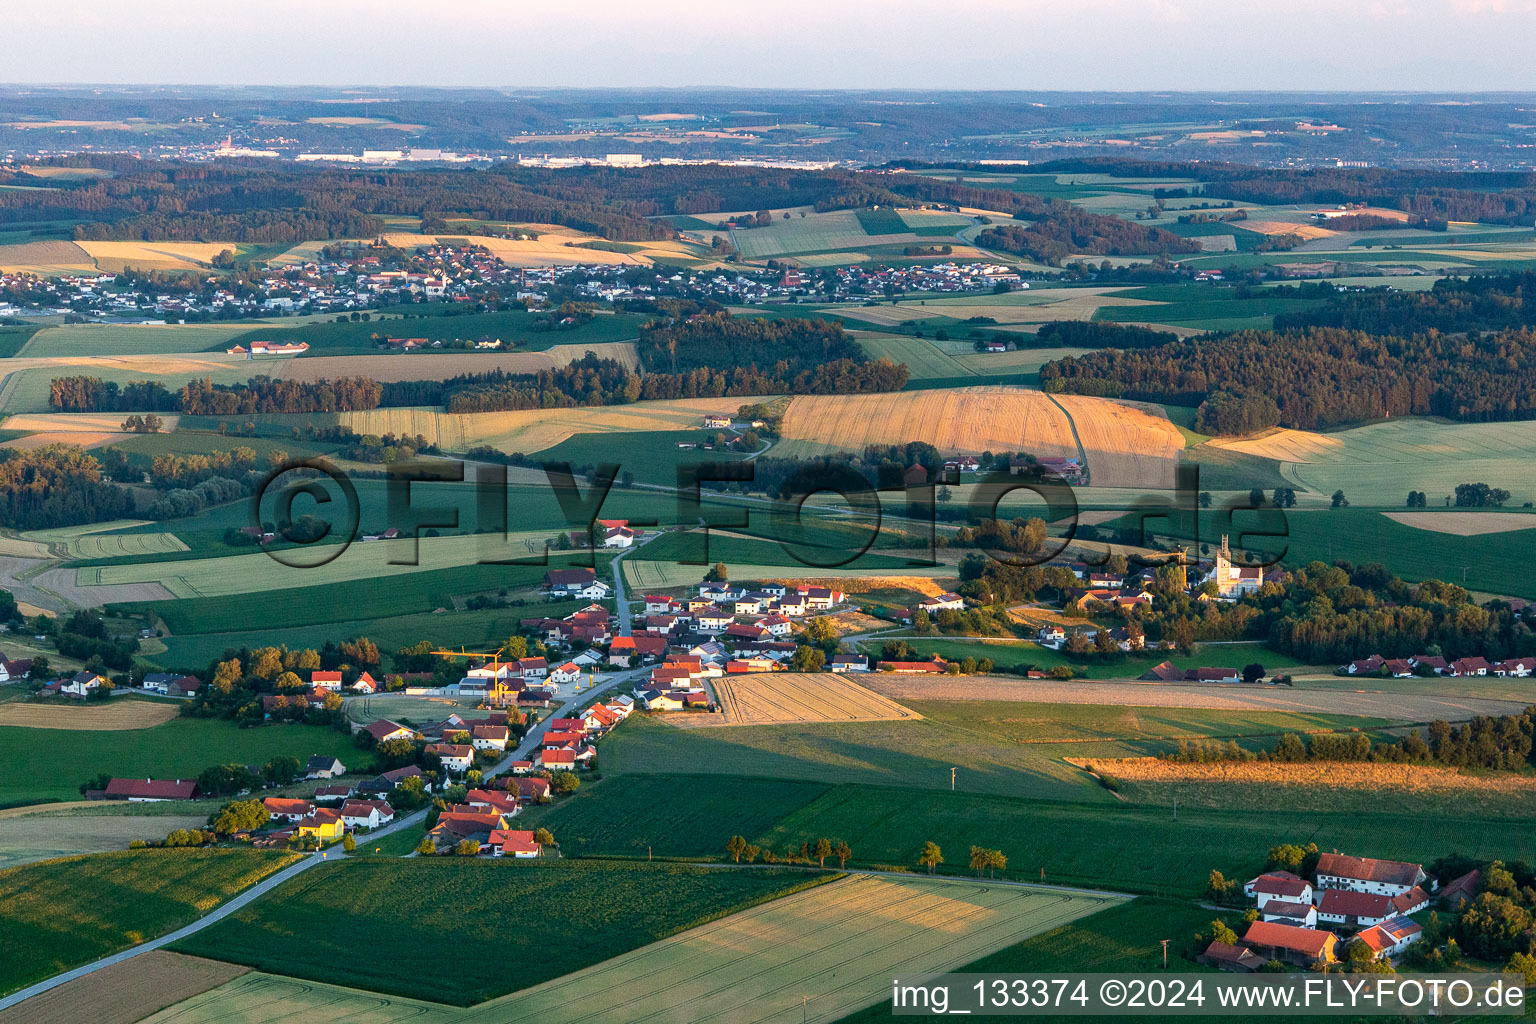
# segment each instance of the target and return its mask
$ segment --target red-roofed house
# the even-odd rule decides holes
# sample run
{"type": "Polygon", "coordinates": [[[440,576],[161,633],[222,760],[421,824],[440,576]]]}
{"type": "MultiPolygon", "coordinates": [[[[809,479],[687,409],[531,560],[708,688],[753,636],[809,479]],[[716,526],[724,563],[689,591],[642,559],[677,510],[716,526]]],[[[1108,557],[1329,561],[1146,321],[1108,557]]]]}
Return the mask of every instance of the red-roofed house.
{"type": "Polygon", "coordinates": [[[491,853],[493,857],[510,856],[522,859],[537,858],[540,852],[540,845],[534,841],[532,830],[517,830],[499,829],[492,832],[490,838],[491,853]]]}
{"type": "Polygon", "coordinates": [[[414,730],[385,719],[380,719],[368,724],[365,729],[373,738],[377,744],[396,739],[413,739],[415,735],[414,730]]]}
{"type": "Polygon", "coordinates": [[[1427,880],[1427,876],[1420,865],[1394,861],[1359,858],[1326,852],[1320,856],[1315,873],[1317,887],[1325,889],[1342,889],[1393,896],[1406,893],[1427,880]]]}
{"type": "Polygon", "coordinates": [[[381,800],[348,800],[340,810],[342,824],[349,828],[376,828],[393,820],[394,816],[393,808],[386,802],[381,800]]]}
{"type": "Polygon", "coordinates": [[[315,812],[315,806],[308,801],[297,799],[270,797],[263,800],[264,806],[272,818],[294,823],[307,818],[315,812]]]}
{"type": "Polygon", "coordinates": [[[1241,943],[1266,960],[1275,959],[1307,967],[1317,961],[1336,962],[1337,937],[1328,931],[1293,926],[1277,922],[1256,921],[1250,923],[1241,943]]]}
{"type": "Polygon", "coordinates": [[[545,748],[539,755],[540,762],[546,768],[554,770],[564,769],[571,770],[576,766],[576,752],[569,749],[553,749],[545,748]]]}
{"type": "Polygon", "coordinates": [[[199,793],[196,780],[165,780],[112,778],[104,792],[106,798],[134,802],[152,802],[194,799],[199,793]]]}
{"type": "Polygon", "coordinates": [[[338,671],[322,671],[316,670],[311,673],[311,684],[315,689],[339,692],[342,684],[342,673],[338,671]]]}
{"type": "Polygon", "coordinates": [[[1341,889],[1324,889],[1318,904],[1318,914],[1320,922],[1348,927],[1365,927],[1379,923],[1395,913],[1390,895],[1341,889]]]}

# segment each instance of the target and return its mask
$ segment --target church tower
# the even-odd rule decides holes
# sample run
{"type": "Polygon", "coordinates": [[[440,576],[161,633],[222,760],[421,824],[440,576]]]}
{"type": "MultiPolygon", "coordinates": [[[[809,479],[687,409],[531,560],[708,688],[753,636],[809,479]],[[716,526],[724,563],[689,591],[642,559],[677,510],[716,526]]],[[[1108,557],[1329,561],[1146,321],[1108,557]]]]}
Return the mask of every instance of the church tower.
{"type": "Polygon", "coordinates": [[[1228,535],[1223,534],[1221,538],[1221,545],[1216,555],[1213,576],[1217,584],[1218,592],[1224,596],[1230,587],[1231,573],[1231,555],[1229,545],[1228,535]]]}

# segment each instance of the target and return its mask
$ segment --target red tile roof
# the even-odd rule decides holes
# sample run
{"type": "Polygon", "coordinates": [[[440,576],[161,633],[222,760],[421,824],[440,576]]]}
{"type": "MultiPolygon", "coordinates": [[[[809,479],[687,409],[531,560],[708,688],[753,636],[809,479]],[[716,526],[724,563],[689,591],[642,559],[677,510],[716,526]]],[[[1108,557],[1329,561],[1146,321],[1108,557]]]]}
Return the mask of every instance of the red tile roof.
{"type": "Polygon", "coordinates": [[[196,780],[165,780],[112,778],[104,792],[110,798],[192,799],[198,791],[196,780]]]}

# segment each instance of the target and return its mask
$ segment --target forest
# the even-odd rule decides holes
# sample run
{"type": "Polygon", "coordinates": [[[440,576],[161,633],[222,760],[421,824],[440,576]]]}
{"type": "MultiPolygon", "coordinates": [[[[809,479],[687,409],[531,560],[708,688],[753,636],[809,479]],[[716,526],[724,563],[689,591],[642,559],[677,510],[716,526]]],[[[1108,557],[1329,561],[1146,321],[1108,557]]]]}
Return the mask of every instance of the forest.
{"type": "Polygon", "coordinates": [[[10,528],[20,530],[43,529],[123,518],[133,513],[134,501],[128,490],[104,479],[98,460],[77,446],[48,445],[34,449],[0,449],[0,521],[10,528]]]}
{"type": "Polygon", "coordinates": [[[1191,253],[1200,251],[1197,243],[1160,228],[1150,227],[1116,217],[1087,213],[1059,200],[1052,200],[1044,210],[1020,210],[1013,215],[1025,223],[995,225],[978,234],[976,242],[981,247],[1024,256],[1055,266],[1070,255],[1125,256],[1191,253]]]}
{"type": "Polygon", "coordinates": [[[1276,314],[1273,322],[1276,329],[1316,326],[1335,327],[1406,336],[1433,330],[1445,333],[1494,330],[1536,326],[1536,301],[1527,306],[1526,295],[1536,296],[1536,272],[1524,272],[1441,278],[1428,290],[1396,290],[1383,287],[1360,292],[1334,292],[1324,305],[1301,312],[1276,314]]]}
{"type": "Polygon", "coordinates": [[[1435,415],[1468,422],[1536,418],[1536,332],[1526,329],[1463,337],[1434,333],[1405,338],[1331,328],[1283,331],[1241,331],[1218,337],[1175,341],[1149,350],[1108,349],[1049,362],[1041,368],[1041,382],[1047,391],[1105,395],[1199,407],[1218,390],[1227,393],[1221,402],[1243,413],[1229,422],[1220,409],[1202,411],[1204,425],[1239,432],[1276,424],[1297,429],[1314,429],[1400,415],[1435,415]],[[1250,416],[1259,403],[1241,405],[1242,396],[1264,396],[1276,406],[1277,418],[1267,424],[1262,416],[1250,416]]]}

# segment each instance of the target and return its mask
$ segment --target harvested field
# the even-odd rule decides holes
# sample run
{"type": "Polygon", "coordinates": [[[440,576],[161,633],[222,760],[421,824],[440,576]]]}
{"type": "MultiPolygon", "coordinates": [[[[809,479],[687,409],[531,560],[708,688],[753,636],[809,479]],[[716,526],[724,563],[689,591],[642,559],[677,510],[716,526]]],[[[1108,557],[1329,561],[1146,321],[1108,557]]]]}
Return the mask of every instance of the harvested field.
{"type": "Polygon", "coordinates": [[[625,341],[584,345],[560,345],[543,352],[390,354],[341,356],[312,356],[286,361],[278,375],[285,379],[309,381],[353,375],[363,375],[379,381],[440,380],[463,374],[500,371],[517,374],[531,374],[567,365],[590,351],[601,357],[617,359],[632,368],[638,363],[634,345],[625,341]]]}
{"type": "MultiPolygon", "coordinates": [[[[44,413],[40,414],[16,414],[5,419],[3,425],[6,430],[35,431],[61,434],[75,432],[90,434],[107,432],[120,433],[122,423],[128,414],[122,413],[44,413]]],[[[164,414],[162,431],[168,432],[175,429],[180,417],[175,414],[164,414]]]]}
{"type": "Polygon", "coordinates": [[[1085,454],[1092,484],[1099,486],[1142,487],[1156,489],[1173,488],[1178,455],[1185,447],[1184,437],[1165,415],[1149,412],[1147,407],[1076,395],[1051,396],[1069,415],[1085,454]]]}
{"type": "MultiPolygon", "coordinates": [[[[26,823],[10,822],[0,829],[0,869],[58,857],[125,849],[133,840],[160,840],[172,829],[206,827],[207,814],[161,815],[116,815],[100,814],[78,815],[47,813],[29,815],[26,823]]],[[[37,808],[49,810],[56,806],[44,804],[37,808]]]]}
{"type": "Polygon", "coordinates": [[[891,972],[943,972],[1120,902],[1121,898],[955,880],[855,876],[791,895],[690,930],[526,990],[463,1009],[254,973],[151,1017],[145,1024],[225,1024],[230,1020],[259,1020],[265,1024],[349,1021],[358,1024],[390,1024],[408,1019],[418,1024],[579,1024],[593,1021],[646,1020],[680,1024],[797,1024],[804,1019],[827,1023],[888,997],[891,972]]]}
{"type": "Polygon", "coordinates": [[[88,449],[102,446],[124,438],[130,435],[119,432],[42,432],[0,443],[0,447],[28,450],[55,444],[72,445],[88,449]]]}
{"type": "Polygon", "coordinates": [[[1385,516],[1399,523],[1418,529],[1466,537],[1509,532],[1536,528],[1536,514],[1477,511],[1407,511],[1401,512],[1383,512],[1385,516]]]}
{"type": "Polygon", "coordinates": [[[1276,428],[1253,436],[1234,438],[1216,438],[1206,443],[1212,447],[1280,461],[1301,462],[1322,461],[1330,452],[1344,447],[1344,441],[1337,436],[1285,428],[1276,428]]]}
{"type": "Polygon", "coordinates": [[[41,542],[20,537],[0,536],[0,556],[10,556],[29,559],[45,559],[50,557],[51,553],[47,545],[41,542]]]}
{"type": "Polygon", "coordinates": [[[0,246],[0,271],[33,273],[42,276],[94,271],[96,266],[89,253],[76,243],[67,241],[41,241],[0,246]]]}
{"type": "Polygon", "coordinates": [[[823,617],[839,636],[856,635],[890,627],[890,622],[858,611],[849,611],[823,617]]]}
{"type": "Polygon", "coordinates": [[[68,545],[71,555],[84,559],[135,557],[188,550],[188,546],[172,533],[104,533],[83,535],[70,541],[68,545]]]}
{"type": "Polygon", "coordinates": [[[3,1013],[4,1024],[74,1024],[87,1018],[95,1024],[133,1024],[172,1005],[231,982],[250,970],[245,967],[155,949],[140,956],[96,971],[32,998],[3,1013]]]}
{"type": "Polygon", "coordinates": [[[973,387],[956,389],[839,396],[795,396],[788,407],[780,430],[783,440],[774,452],[782,457],[806,456],[830,449],[860,451],[867,445],[926,441],[946,452],[971,453],[1025,450],[1040,456],[1065,457],[1085,456],[1094,485],[1169,488],[1184,438],[1170,422],[1134,405],[1086,396],[1049,396],[1037,391],[1008,387],[973,387]]]}
{"type": "Polygon", "coordinates": [[[1315,224],[1286,221],[1271,221],[1250,219],[1241,222],[1241,227],[1247,230],[1268,234],[1296,234],[1308,240],[1336,237],[1337,232],[1315,224]]]}
{"type": "Polygon", "coordinates": [[[79,731],[126,731],[152,728],[178,717],[179,705],[169,702],[154,702],[132,699],[119,699],[104,705],[75,706],[55,704],[25,704],[13,701],[0,704],[0,726],[15,726],[39,729],[53,729],[79,731]]]}
{"type": "Polygon", "coordinates": [[[77,244],[92,258],[99,269],[108,272],[120,272],[129,268],[144,270],[198,270],[207,268],[213,259],[225,250],[238,251],[238,243],[208,243],[175,241],[155,242],[120,241],[85,241],[77,244]]]}
{"type": "Polygon", "coordinates": [[[722,711],[720,715],[682,715],[663,719],[677,725],[698,727],[826,722],[917,720],[921,715],[854,682],[841,674],[827,673],[807,674],[771,672],[724,677],[710,681],[722,711]]]}
{"type": "Polygon", "coordinates": [[[560,263],[576,263],[618,265],[648,265],[651,261],[636,254],[616,252],[582,247],[583,243],[601,241],[598,237],[573,232],[567,228],[539,225],[533,226],[541,234],[537,240],[521,241],[483,236],[451,235],[430,235],[407,233],[389,233],[384,236],[385,243],[408,250],[432,245],[446,239],[469,240],[472,244],[482,246],[510,266],[544,266],[560,263]]]}
{"type": "Polygon", "coordinates": [[[1183,764],[1153,757],[1143,757],[1094,761],[1095,767],[1103,768],[1118,779],[1153,782],[1244,783],[1270,786],[1347,789],[1393,789],[1417,792],[1432,790],[1479,790],[1497,792],[1536,794],[1536,779],[1526,775],[1464,773],[1458,769],[1423,765],[1380,763],[1330,762],[1279,763],[1275,762],[1251,762],[1183,764]]]}
{"type": "Polygon", "coordinates": [[[107,585],[86,583],[81,581],[75,568],[54,568],[41,573],[32,581],[40,589],[58,595],[71,605],[83,607],[98,607],[109,603],[171,600],[179,596],[186,596],[185,592],[180,593],[159,581],[130,582],[107,585]]]}
{"type": "Polygon", "coordinates": [[[449,451],[460,451],[486,443],[504,451],[535,452],[549,448],[578,433],[679,430],[701,428],[703,415],[766,399],[737,397],[726,399],[686,399],[615,406],[462,414],[449,414],[434,409],[396,408],[337,414],[341,424],[361,434],[421,434],[449,451]]]}
{"type": "Polygon", "coordinates": [[[1238,684],[1227,685],[1169,684],[1137,681],[1043,680],[980,676],[935,678],[871,672],[864,680],[867,686],[896,700],[954,700],[1013,701],[1141,707],[1173,707],[1343,715],[1407,722],[1464,721],[1477,716],[1516,714],[1523,710],[1526,702],[1379,690],[1312,689],[1238,684]]]}
{"type": "MultiPolygon", "coordinates": [[[[925,587],[933,587],[935,595],[945,590],[932,582],[933,578],[955,578],[956,570],[953,565],[941,565],[930,568],[905,569],[900,577],[871,577],[866,569],[830,569],[822,567],[804,567],[805,576],[792,575],[793,568],[780,565],[741,564],[732,562],[729,568],[735,578],[837,586],[848,592],[857,592],[863,581],[870,581],[870,590],[883,586],[903,586],[926,592],[925,587]]],[[[706,566],[631,559],[621,562],[627,583],[641,590],[692,586],[702,581],[706,566]]]]}

